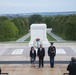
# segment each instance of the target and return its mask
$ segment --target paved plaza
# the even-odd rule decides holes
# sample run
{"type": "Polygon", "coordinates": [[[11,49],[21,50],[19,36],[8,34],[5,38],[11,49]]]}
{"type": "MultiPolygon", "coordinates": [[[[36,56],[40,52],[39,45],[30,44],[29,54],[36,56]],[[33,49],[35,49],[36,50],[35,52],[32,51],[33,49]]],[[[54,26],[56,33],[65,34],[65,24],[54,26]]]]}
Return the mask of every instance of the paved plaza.
{"type": "MultiPolygon", "coordinates": [[[[30,65],[30,59],[29,55],[30,47],[28,47],[28,43],[0,43],[0,67],[2,68],[2,72],[5,73],[9,73],[9,75],[31,75],[29,74],[34,75],[61,75],[65,72],[67,72],[67,71],[66,69],[69,62],[71,58],[72,57],[76,57],[76,43],[54,43],[54,44],[56,47],[57,54],[55,58],[55,63],[56,61],[55,66],[55,68],[51,69],[49,65],[49,58],[47,53],[48,49],[46,46],[45,51],[45,55],[46,53],[44,61],[46,62],[44,68],[40,68],[39,70],[38,66],[38,62],[36,63],[36,67],[35,68],[31,68],[30,65]],[[65,62],[67,61],[68,63],[65,62]]],[[[38,61],[38,57],[37,56],[36,60],[37,62],[38,61]]]]}

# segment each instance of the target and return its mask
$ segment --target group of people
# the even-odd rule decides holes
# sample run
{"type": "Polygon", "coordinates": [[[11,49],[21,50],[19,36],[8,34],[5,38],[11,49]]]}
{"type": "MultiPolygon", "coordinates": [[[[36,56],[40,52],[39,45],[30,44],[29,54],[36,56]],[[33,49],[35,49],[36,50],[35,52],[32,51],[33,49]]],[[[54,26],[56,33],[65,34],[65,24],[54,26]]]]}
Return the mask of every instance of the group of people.
{"type": "MultiPolygon", "coordinates": [[[[32,45],[30,52],[31,66],[34,67],[35,67],[35,64],[36,56],[38,56],[39,60],[39,68],[42,67],[44,67],[44,62],[45,52],[45,48],[41,46],[43,45],[41,43],[40,46],[37,51],[37,55],[36,53],[36,51],[32,45]]],[[[48,48],[48,55],[50,59],[50,67],[53,68],[54,68],[54,58],[56,55],[56,47],[52,45],[54,44],[52,42],[48,48]]],[[[67,67],[68,72],[69,70],[69,75],[76,75],[76,58],[74,57],[72,57],[70,63],[67,67]]]]}
{"type": "MultiPolygon", "coordinates": [[[[36,51],[32,45],[30,52],[31,65],[33,67],[35,67],[36,54],[38,57],[39,59],[39,68],[42,67],[44,67],[44,62],[45,52],[45,48],[41,46],[43,45],[41,43],[40,46],[37,51],[37,55],[36,53],[36,51]]],[[[50,67],[53,68],[54,66],[54,58],[56,55],[56,47],[52,45],[54,44],[52,42],[51,44],[48,48],[48,55],[50,58],[50,67]]]]}

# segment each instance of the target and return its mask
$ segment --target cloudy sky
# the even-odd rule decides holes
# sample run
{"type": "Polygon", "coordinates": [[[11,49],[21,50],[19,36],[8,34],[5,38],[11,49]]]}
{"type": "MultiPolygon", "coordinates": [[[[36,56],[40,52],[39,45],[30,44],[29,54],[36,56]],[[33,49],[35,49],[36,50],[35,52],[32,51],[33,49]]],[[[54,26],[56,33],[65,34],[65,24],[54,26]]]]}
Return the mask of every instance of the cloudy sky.
{"type": "Polygon", "coordinates": [[[10,14],[14,13],[12,14],[20,13],[24,13],[37,12],[61,12],[72,11],[76,11],[76,0],[0,0],[0,14],[10,14]]]}

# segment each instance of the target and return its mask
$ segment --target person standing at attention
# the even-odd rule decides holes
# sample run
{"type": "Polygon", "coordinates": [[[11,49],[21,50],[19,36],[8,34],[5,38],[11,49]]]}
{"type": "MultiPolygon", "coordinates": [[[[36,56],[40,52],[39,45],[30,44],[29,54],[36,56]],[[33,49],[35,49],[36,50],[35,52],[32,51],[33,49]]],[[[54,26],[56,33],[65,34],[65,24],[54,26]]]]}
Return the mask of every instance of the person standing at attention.
{"type": "Polygon", "coordinates": [[[48,55],[50,58],[50,67],[53,68],[54,68],[54,58],[56,55],[56,48],[57,47],[53,46],[53,42],[52,42],[50,47],[49,45],[48,51],[48,55]]]}
{"type": "Polygon", "coordinates": [[[42,44],[40,44],[40,48],[39,46],[37,54],[39,58],[39,69],[41,66],[41,64],[43,68],[44,66],[44,62],[45,50],[42,46],[42,44]]]}
{"type": "Polygon", "coordinates": [[[36,55],[36,49],[35,51],[33,46],[32,46],[30,51],[30,55],[31,63],[31,67],[35,67],[35,63],[36,55]]]}

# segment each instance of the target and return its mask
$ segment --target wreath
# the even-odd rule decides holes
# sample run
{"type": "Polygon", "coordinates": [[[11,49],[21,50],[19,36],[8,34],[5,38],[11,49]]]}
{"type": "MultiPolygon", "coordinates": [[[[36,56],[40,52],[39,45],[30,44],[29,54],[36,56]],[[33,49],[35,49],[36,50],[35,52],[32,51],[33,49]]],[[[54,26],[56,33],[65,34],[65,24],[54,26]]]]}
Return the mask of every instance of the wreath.
{"type": "Polygon", "coordinates": [[[36,38],[34,41],[34,47],[37,48],[41,45],[39,44],[42,44],[42,40],[40,38],[36,38]]]}

